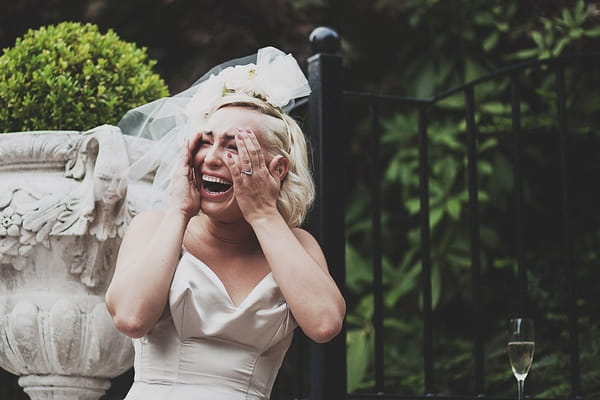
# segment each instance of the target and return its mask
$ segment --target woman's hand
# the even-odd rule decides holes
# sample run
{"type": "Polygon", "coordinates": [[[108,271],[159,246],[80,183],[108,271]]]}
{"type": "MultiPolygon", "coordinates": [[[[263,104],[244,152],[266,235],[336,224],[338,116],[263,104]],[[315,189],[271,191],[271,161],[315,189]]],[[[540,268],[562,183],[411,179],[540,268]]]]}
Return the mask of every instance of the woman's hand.
{"type": "Polygon", "coordinates": [[[200,209],[200,195],[198,179],[193,165],[195,153],[197,151],[201,133],[198,133],[191,141],[186,137],[180,158],[174,169],[173,173],[171,191],[171,207],[184,213],[188,220],[197,215],[200,209]]]}
{"type": "Polygon", "coordinates": [[[281,182],[288,170],[287,160],[282,156],[276,156],[266,164],[262,148],[254,132],[248,129],[243,130],[238,129],[236,136],[236,143],[238,151],[237,158],[228,152],[226,162],[232,177],[236,199],[239,207],[247,222],[251,224],[256,219],[272,215],[278,213],[277,202],[281,186],[281,182]]]}

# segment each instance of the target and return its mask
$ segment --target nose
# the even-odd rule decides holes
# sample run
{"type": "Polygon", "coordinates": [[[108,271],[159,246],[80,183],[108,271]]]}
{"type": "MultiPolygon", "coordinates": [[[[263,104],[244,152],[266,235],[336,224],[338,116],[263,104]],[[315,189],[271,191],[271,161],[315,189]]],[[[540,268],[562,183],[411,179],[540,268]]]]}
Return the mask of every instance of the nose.
{"type": "Polygon", "coordinates": [[[215,144],[209,148],[205,156],[204,161],[205,164],[216,166],[220,166],[223,162],[222,157],[222,150],[215,144]]]}
{"type": "Polygon", "coordinates": [[[109,195],[112,195],[118,192],[119,183],[120,183],[118,178],[112,178],[106,183],[105,188],[105,193],[109,195]]]}

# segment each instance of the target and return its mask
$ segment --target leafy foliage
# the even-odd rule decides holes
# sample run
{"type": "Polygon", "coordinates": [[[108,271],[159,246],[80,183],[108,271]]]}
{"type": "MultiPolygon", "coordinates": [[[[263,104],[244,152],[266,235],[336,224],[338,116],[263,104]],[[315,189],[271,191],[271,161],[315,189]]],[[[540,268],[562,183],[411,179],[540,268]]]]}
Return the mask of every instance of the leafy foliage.
{"type": "MultiPolygon", "coordinates": [[[[536,396],[563,397],[569,394],[568,322],[565,316],[568,300],[567,276],[575,276],[580,329],[582,375],[585,393],[594,398],[600,391],[597,348],[593,341],[599,324],[590,318],[600,305],[587,286],[598,260],[599,221],[590,202],[599,197],[592,194],[582,176],[599,176],[592,154],[600,149],[597,65],[583,60],[566,63],[566,105],[569,121],[568,140],[566,150],[570,227],[574,247],[572,265],[563,265],[571,253],[563,238],[564,228],[561,219],[559,130],[554,63],[520,70],[517,81],[521,94],[520,162],[521,166],[524,236],[516,236],[515,196],[519,195],[515,178],[514,131],[511,116],[511,90],[509,74],[475,84],[475,123],[478,134],[477,163],[482,278],[481,319],[479,323],[485,345],[486,393],[498,396],[511,396],[516,390],[504,349],[505,328],[502,321],[524,310],[519,300],[517,262],[518,246],[523,246],[523,262],[528,269],[530,314],[539,322],[536,361],[525,388],[536,396]]],[[[381,245],[384,282],[384,325],[386,390],[409,394],[423,394],[421,252],[416,105],[384,109],[380,150],[384,167],[374,174],[369,142],[373,133],[361,120],[360,110],[352,109],[348,129],[357,126],[350,142],[351,166],[360,165],[348,173],[351,192],[347,215],[349,315],[349,390],[370,391],[373,386],[372,272],[373,248],[381,245]],[[383,243],[377,245],[372,239],[371,209],[382,207],[383,243]],[[373,190],[381,190],[382,204],[374,204],[369,200],[373,190]]],[[[385,8],[402,8],[415,31],[405,36],[415,38],[396,53],[404,55],[403,80],[392,84],[403,88],[400,93],[412,93],[425,98],[459,83],[476,79],[506,62],[533,57],[547,59],[546,47],[540,47],[539,34],[552,49],[551,57],[593,49],[595,6],[585,7],[582,1],[545,11],[540,18],[523,19],[521,2],[495,2],[465,7],[433,0],[425,2],[380,2],[385,8]],[[448,12],[458,21],[442,34],[424,27],[442,22],[441,12],[448,12]],[[579,26],[584,34],[572,34],[579,26]],[[451,56],[445,49],[458,52],[451,56]]],[[[428,127],[432,290],[436,391],[450,396],[473,393],[473,305],[471,273],[470,212],[467,189],[466,132],[464,93],[442,96],[427,110],[428,127]]]]}
{"type": "Polygon", "coordinates": [[[167,89],[161,78],[151,70],[156,61],[148,60],[145,49],[137,48],[135,44],[122,41],[112,30],[102,35],[95,25],[67,22],[30,31],[17,41],[13,47],[5,50],[0,59],[0,130],[4,132],[25,130],[66,129],[85,130],[101,124],[116,124],[122,115],[129,109],[168,94],[167,89]]]}

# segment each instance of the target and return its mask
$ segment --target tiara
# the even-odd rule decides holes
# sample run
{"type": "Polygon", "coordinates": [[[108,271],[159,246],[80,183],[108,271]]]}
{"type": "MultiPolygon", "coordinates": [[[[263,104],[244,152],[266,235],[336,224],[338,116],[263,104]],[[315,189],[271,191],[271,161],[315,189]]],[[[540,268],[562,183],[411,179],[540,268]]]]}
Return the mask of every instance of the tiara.
{"type": "Polygon", "coordinates": [[[216,74],[212,74],[205,80],[198,84],[198,88],[186,107],[186,113],[191,121],[206,118],[216,102],[229,94],[245,94],[262,100],[276,108],[283,110],[290,108],[296,99],[309,95],[311,90],[307,80],[294,57],[290,54],[286,54],[273,47],[264,47],[257,52],[256,63],[251,63],[226,67],[216,74]]]}

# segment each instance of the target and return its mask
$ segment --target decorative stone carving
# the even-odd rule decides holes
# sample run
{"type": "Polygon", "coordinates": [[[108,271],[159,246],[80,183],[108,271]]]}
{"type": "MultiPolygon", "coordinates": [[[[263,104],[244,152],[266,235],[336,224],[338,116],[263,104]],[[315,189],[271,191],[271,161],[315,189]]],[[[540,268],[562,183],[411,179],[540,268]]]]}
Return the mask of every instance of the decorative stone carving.
{"type": "Polygon", "coordinates": [[[104,293],[112,275],[118,248],[126,227],[136,211],[146,206],[151,182],[127,182],[128,166],[151,144],[146,140],[122,135],[118,127],[102,126],[84,134],[76,132],[25,132],[0,135],[0,367],[20,376],[19,383],[32,399],[98,399],[110,385],[109,380],[129,369],[133,361],[132,341],[116,330],[104,305],[104,293]]]}

